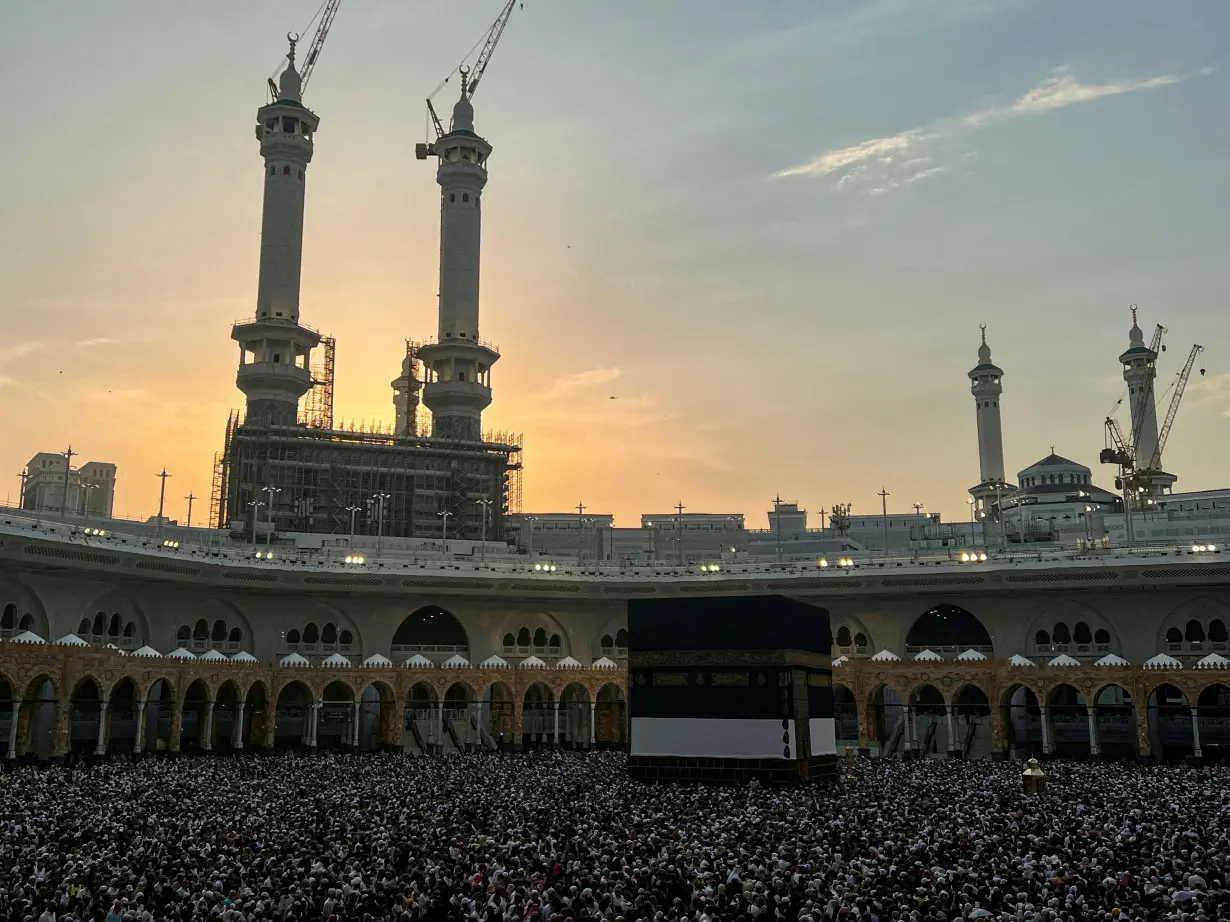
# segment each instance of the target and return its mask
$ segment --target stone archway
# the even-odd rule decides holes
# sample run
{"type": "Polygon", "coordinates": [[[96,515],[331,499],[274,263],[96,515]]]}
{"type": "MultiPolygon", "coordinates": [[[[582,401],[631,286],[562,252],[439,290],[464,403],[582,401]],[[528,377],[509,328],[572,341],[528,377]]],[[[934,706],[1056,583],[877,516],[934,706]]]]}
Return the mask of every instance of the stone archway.
{"type": "Polygon", "coordinates": [[[1198,729],[1193,721],[1192,710],[1193,705],[1184,691],[1175,685],[1163,683],[1149,690],[1145,703],[1151,754],[1164,761],[1181,759],[1195,754],[1198,729]]]}
{"type": "Polygon", "coordinates": [[[335,750],[353,750],[358,727],[357,721],[358,715],[353,687],[342,681],[336,680],[327,684],[321,693],[314,720],[316,724],[309,731],[308,744],[318,751],[335,750]]]}
{"type": "Polygon", "coordinates": [[[19,756],[33,756],[40,760],[50,759],[56,752],[56,710],[63,692],[50,674],[39,674],[27,683],[22,695],[22,705],[18,720],[17,741],[16,749],[19,756]]]}
{"type": "Polygon", "coordinates": [[[78,756],[96,753],[106,728],[102,699],[102,689],[100,683],[91,676],[83,676],[76,684],[70,694],[69,737],[69,750],[74,756],[78,756]]]}
{"type": "Polygon", "coordinates": [[[413,684],[407,694],[405,730],[407,750],[425,754],[435,751],[436,742],[437,712],[439,697],[433,686],[424,680],[413,684]]]}
{"type": "Polygon", "coordinates": [[[1109,683],[1102,686],[1094,696],[1094,729],[1093,754],[1114,758],[1136,759],[1140,751],[1138,746],[1134,702],[1131,694],[1122,684],[1109,683]]]}
{"type": "Polygon", "coordinates": [[[1085,694],[1072,684],[1062,683],[1050,689],[1046,696],[1046,718],[1049,723],[1053,754],[1066,757],[1085,758],[1091,754],[1090,721],[1085,694]]]}
{"type": "Polygon", "coordinates": [[[925,684],[913,690],[910,696],[906,730],[907,748],[922,758],[945,751],[947,745],[946,730],[947,707],[943,693],[935,685],[925,684]]]}
{"type": "Polygon", "coordinates": [[[442,728],[444,732],[441,740],[445,752],[473,752],[481,743],[481,725],[479,721],[477,693],[467,681],[456,680],[445,690],[442,728]]]}
{"type": "Polygon", "coordinates": [[[383,681],[375,681],[363,688],[360,696],[359,751],[383,751],[402,752],[404,745],[401,709],[397,707],[397,698],[393,688],[383,681]]]}
{"type": "Polygon", "coordinates": [[[1201,739],[1202,757],[1207,760],[1222,761],[1230,760],[1230,683],[1213,683],[1201,689],[1196,699],[1196,725],[1201,739]]]}
{"type": "Polygon", "coordinates": [[[484,693],[483,707],[485,712],[485,724],[493,745],[499,749],[505,749],[513,746],[516,715],[516,701],[511,689],[505,682],[497,681],[488,687],[484,693]]]}
{"type": "Polygon", "coordinates": [[[526,689],[523,697],[522,720],[522,745],[528,748],[543,748],[551,746],[555,740],[556,718],[555,698],[550,688],[542,682],[535,682],[526,689]]]}
{"type": "Polygon", "coordinates": [[[869,694],[867,715],[868,725],[863,731],[872,753],[881,757],[899,756],[907,750],[906,721],[904,703],[895,688],[881,682],[869,694]]]}
{"type": "Polygon", "coordinates": [[[173,739],[173,730],[175,723],[175,690],[169,679],[161,677],[152,682],[145,693],[145,709],[139,716],[138,734],[141,752],[162,752],[173,751],[178,748],[173,739]]]}
{"type": "Polygon", "coordinates": [[[391,659],[397,664],[417,654],[425,656],[438,665],[453,655],[460,655],[469,660],[471,646],[465,628],[454,614],[437,606],[426,606],[416,610],[402,621],[394,633],[390,649],[391,659]]]}
{"type": "Polygon", "coordinates": [[[844,751],[844,745],[852,745],[858,748],[861,742],[857,701],[852,690],[844,685],[833,684],[833,698],[835,733],[838,750],[844,751]]]}
{"type": "Polygon", "coordinates": [[[213,703],[210,690],[204,679],[198,678],[190,683],[184,694],[180,733],[179,748],[185,752],[199,752],[209,750],[207,734],[212,735],[213,703]]]}
{"type": "Polygon", "coordinates": [[[591,730],[593,726],[590,696],[587,687],[577,682],[573,682],[564,688],[560,697],[560,740],[562,747],[574,749],[588,749],[594,741],[591,730]]]}
{"type": "Polygon", "coordinates": [[[627,702],[624,690],[620,685],[613,683],[606,683],[599,690],[595,701],[596,745],[600,748],[614,749],[627,747],[628,742],[628,717],[627,702]]]}
{"type": "Polygon", "coordinates": [[[1015,753],[1019,758],[1042,757],[1050,752],[1050,728],[1048,723],[1044,731],[1041,706],[1037,694],[1030,686],[1016,682],[1005,689],[1001,703],[1008,753],[1015,753]]]}
{"type": "Polygon", "coordinates": [[[971,648],[989,657],[994,654],[992,637],[977,617],[966,609],[950,604],[941,604],[932,607],[915,619],[906,637],[906,659],[924,650],[930,650],[950,658],[971,648]]]}
{"type": "Polygon", "coordinates": [[[996,745],[996,731],[993,725],[990,700],[985,691],[978,684],[970,683],[961,687],[953,697],[949,723],[949,757],[976,759],[990,756],[996,745]]]}
{"type": "Polygon", "coordinates": [[[273,711],[272,745],[276,749],[310,749],[311,739],[310,734],[313,720],[314,698],[313,692],[305,682],[300,680],[292,680],[282,687],[278,692],[273,711]]]}

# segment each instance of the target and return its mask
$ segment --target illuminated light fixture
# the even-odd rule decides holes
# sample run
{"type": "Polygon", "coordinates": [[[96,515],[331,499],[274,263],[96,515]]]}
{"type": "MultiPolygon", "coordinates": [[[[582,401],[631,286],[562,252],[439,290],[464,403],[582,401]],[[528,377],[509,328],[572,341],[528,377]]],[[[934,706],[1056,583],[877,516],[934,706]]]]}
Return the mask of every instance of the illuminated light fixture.
{"type": "Polygon", "coordinates": [[[700,572],[713,573],[719,572],[721,568],[719,564],[716,563],[700,564],[700,572]]]}
{"type": "Polygon", "coordinates": [[[980,562],[985,562],[987,559],[987,555],[983,552],[978,553],[978,558],[980,562]]]}
{"type": "Polygon", "coordinates": [[[345,563],[352,565],[361,565],[365,564],[365,557],[361,555],[347,555],[345,558],[345,563]]]}
{"type": "Polygon", "coordinates": [[[828,567],[828,562],[826,558],[821,558],[818,562],[818,567],[823,569],[828,567]]]}
{"type": "Polygon", "coordinates": [[[971,556],[966,552],[962,552],[960,556],[961,562],[969,562],[971,556]]]}
{"type": "Polygon", "coordinates": [[[274,553],[271,551],[257,551],[255,555],[257,559],[270,560],[274,559],[274,553]]]}
{"type": "Polygon", "coordinates": [[[838,566],[845,568],[854,566],[854,561],[850,558],[840,558],[838,562],[838,566]]]}
{"type": "Polygon", "coordinates": [[[557,565],[553,563],[536,563],[533,568],[537,572],[555,572],[557,569],[557,565]]]}
{"type": "Polygon", "coordinates": [[[169,539],[162,542],[162,547],[170,549],[178,549],[180,545],[179,541],[169,539]]]}

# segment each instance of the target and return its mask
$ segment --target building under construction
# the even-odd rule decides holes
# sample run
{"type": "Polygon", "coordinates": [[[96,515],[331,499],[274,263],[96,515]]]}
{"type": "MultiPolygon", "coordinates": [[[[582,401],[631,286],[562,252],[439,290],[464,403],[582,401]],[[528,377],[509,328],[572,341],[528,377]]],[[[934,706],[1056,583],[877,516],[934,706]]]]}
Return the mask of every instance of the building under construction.
{"type": "Polygon", "coordinates": [[[436,137],[417,151],[419,159],[438,158],[437,181],[441,190],[441,252],[437,335],[427,342],[407,342],[400,375],[392,381],[395,425],[335,425],[333,401],[335,342],[299,322],[299,300],[306,173],[313,154],[318,117],[303,104],[303,95],[340,0],[325,0],[318,29],[301,71],[296,68],[294,39],[279,79],[269,81],[270,100],[258,110],[256,132],[264,162],[264,200],[256,316],[233,325],[232,336],[241,349],[236,385],[246,396],[246,410],[228,418],[222,451],[216,455],[211,513],[217,526],[238,535],[283,532],[504,540],[506,514],[520,510],[521,437],[483,431],[481,416],[492,400],[491,369],[501,354],[479,336],[480,202],[492,146],[474,131],[472,97],[511,11],[511,0],[489,31],[474,68],[459,67],[461,89],[447,132],[428,102],[436,137]],[[314,366],[311,351],[320,347],[324,359],[314,366]],[[430,414],[430,425],[420,418],[420,402],[430,414]]]}

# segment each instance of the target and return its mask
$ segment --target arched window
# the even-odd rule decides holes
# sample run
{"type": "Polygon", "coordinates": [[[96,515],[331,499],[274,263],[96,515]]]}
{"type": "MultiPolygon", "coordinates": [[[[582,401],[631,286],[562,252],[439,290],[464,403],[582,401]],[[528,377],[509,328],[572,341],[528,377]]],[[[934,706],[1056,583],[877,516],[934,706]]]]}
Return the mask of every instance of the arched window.
{"type": "Polygon", "coordinates": [[[131,638],[135,636],[135,623],[131,622],[125,625],[122,633],[124,637],[131,638]]]}
{"type": "Polygon", "coordinates": [[[615,639],[615,645],[619,648],[627,648],[628,644],[628,630],[620,628],[617,632],[615,639]]]}
{"type": "Polygon", "coordinates": [[[228,640],[233,643],[238,643],[242,642],[242,631],[238,628],[232,628],[229,633],[228,640]]]}
{"type": "Polygon", "coordinates": [[[503,637],[502,644],[506,649],[515,646],[516,640],[512,633],[506,633],[503,637]]]}
{"type": "Polygon", "coordinates": [[[1190,643],[1202,643],[1205,639],[1205,632],[1203,626],[1198,620],[1192,619],[1187,623],[1185,633],[1185,639],[1190,643]]]}
{"type": "Polygon", "coordinates": [[[1050,638],[1048,632],[1045,630],[1040,630],[1036,632],[1035,639],[1035,644],[1040,647],[1045,647],[1050,645],[1050,638]]]}
{"type": "Polygon", "coordinates": [[[177,640],[182,644],[187,643],[190,639],[190,630],[187,625],[182,625],[177,632],[177,640]]]}
{"type": "Polygon", "coordinates": [[[270,170],[270,176],[276,176],[276,167],[275,165],[271,165],[270,170]]]}
{"type": "Polygon", "coordinates": [[[291,170],[289,165],[285,165],[283,168],[283,175],[287,176],[291,175],[291,170]]]}
{"type": "Polygon", "coordinates": [[[520,646],[529,646],[531,641],[530,634],[528,628],[522,626],[517,635],[517,644],[520,646]]]}
{"type": "Polygon", "coordinates": [[[607,634],[602,636],[600,643],[601,648],[605,650],[611,649],[614,645],[614,641],[611,635],[607,634]]]}
{"type": "Polygon", "coordinates": [[[33,630],[34,624],[34,620],[32,614],[26,613],[22,618],[18,628],[22,631],[33,630]]]}
{"type": "Polygon", "coordinates": [[[1070,644],[1072,641],[1068,626],[1064,622],[1060,622],[1055,625],[1053,632],[1054,643],[1063,645],[1070,644]]]}
{"type": "Polygon", "coordinates": [[[349,647],[353,642],[353,634],[348,630],[342,630],[339,635],[339,644],[343,647],[349,647]]]}
{"type": "Polygon", "coordinates": [[[303,632],[303,642],[309,644],[314,644],[318,642],[319,638],[319,631],[317,627],[314,623],[308,623],[303,632]]]}
{"type": "Polygon", "coordinates": [[[196,624],[193,633],[194,639],[203,640],[208,638],[209,634],[209,628],[207,622],[203,619],[199,619],[196,624]]]}
{"type": "Polygon", "coordinates": [[[848,627],[843,625],[838,630],[836,637],[836,641],[837,645],[843,647],[850,646],[852,643],[851,633],[848,627]]]}
{"type": "Polygon", "coordinates": [[[216,620],[213,626],[211,637],[211,640],[217,642],[221,642],[225,640],[227,631],[225,623],[221,620],[216,620]]]}
{"type": "Polygon", "coordinates": [[[11,630],[16,627],[17,619],[17,606],[11,603],[4,606],[3,612],[0,615],[0,629],[11,630]]]}
{"type": "Polygon", "coordinates": [[[321,643],[332,644],[337,643],[337,630],[335,625],[329,622],[324,628],[321,637],[321,643]]]}
{"type": "Polygon", "coordinates": [[[561,648],[561,638],[557,635],[553,635],[549,638],[548,647],[551,653],[558,654],[561,648]]]}
{"type": "Polygon", "coordinates": [[[1094,631],[1094,640],[1095,644],[1104,645],[1110,645],[1110,635],[1108,629],[1101,628],[1094,631]]]}
{"type": "Polygon", "coordinates": [[[293,629],[288,631],[286,637],[286,642],[288,646],[298,645],[300,642],[300,631],[293,629]]]}
{"type": "Polygon", "coordinates": [[[1092,642],[1092,635],[1088,624],[1082,621],[1077,623],[1074,629],[1073,636],[1074,641],[1078,644],[1087,644],[1092,642]]]}
{"type": "Polygon", "coordinates": [[[545,647],[547,644],[547,636],[545,630],[540,627],[534,632],[533,639],[533,643],[535,647],[545,647]]]}
{"type": "Polygon", "coordinates": [[[78,632],[83,638],[90,633],[90,622],[88,618],[83,618],[79,625],[78,632]]]}
{"type": "Polygon", "coordinates": [[[1225,643],[1229,640],[1226,623],[1220,619],[1215,619],[1209,624],[1208,637],[1209,641],[1215,643],[1225,643]]]}
{"type": "Polygon", "coordinates": [[[467,193],[463,193],[462,200],[465,204],[469,202],[469,194],[467,193]]]}
{"type": "Polygon", "coordinates": [[[868,641],[866,635],[860,632],[854,635],[854,643],[856,647],[868,647],[868,641]]]}
{"type": "Polygon", "coordinates": [[[100,636],[105,633],[106,625],[106,615],[102,612],[97,612],[94,619],[93,626],[93,633],[100,636]]]}
{"type": "Polygon", "coordinates": [[[108,631],[109,636],[115,637],[120,635],[122,628],[121,619],[119,613],[114,613],[111,618],[108,631]]]}
{"type": "Polygon", "coordinates": [[[1183,639],[1182,632],[1177,627],[1173,627],[1168,629],[1165,636],[1166,643],[1172,643],[1177,644],[1182,643],[1183,639]]]}

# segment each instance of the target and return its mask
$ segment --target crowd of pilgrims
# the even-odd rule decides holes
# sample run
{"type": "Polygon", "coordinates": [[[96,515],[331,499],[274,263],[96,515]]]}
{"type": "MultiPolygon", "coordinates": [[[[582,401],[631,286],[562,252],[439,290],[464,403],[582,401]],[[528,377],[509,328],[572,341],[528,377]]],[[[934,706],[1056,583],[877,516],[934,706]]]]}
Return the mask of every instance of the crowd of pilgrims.
{"type": "Polygon", "coordinates": [[[827,788],[707,787],[631,783],[620,753],[406,757],[389,755],[187,758],[85,767],[17,768],[0,777],[0,919],[40,922],[155,920],[407,920],[427,922],[675,922],[820,922],[824,920],[1199,920],[1230,919],[1227,860],[1230,855],[1230,770],[1223,767],[1137,766],[1068,762],[1049,764],[1049,790],[1041,796],[1023,794],[1019,763],[861,760],[827,788]]]}

